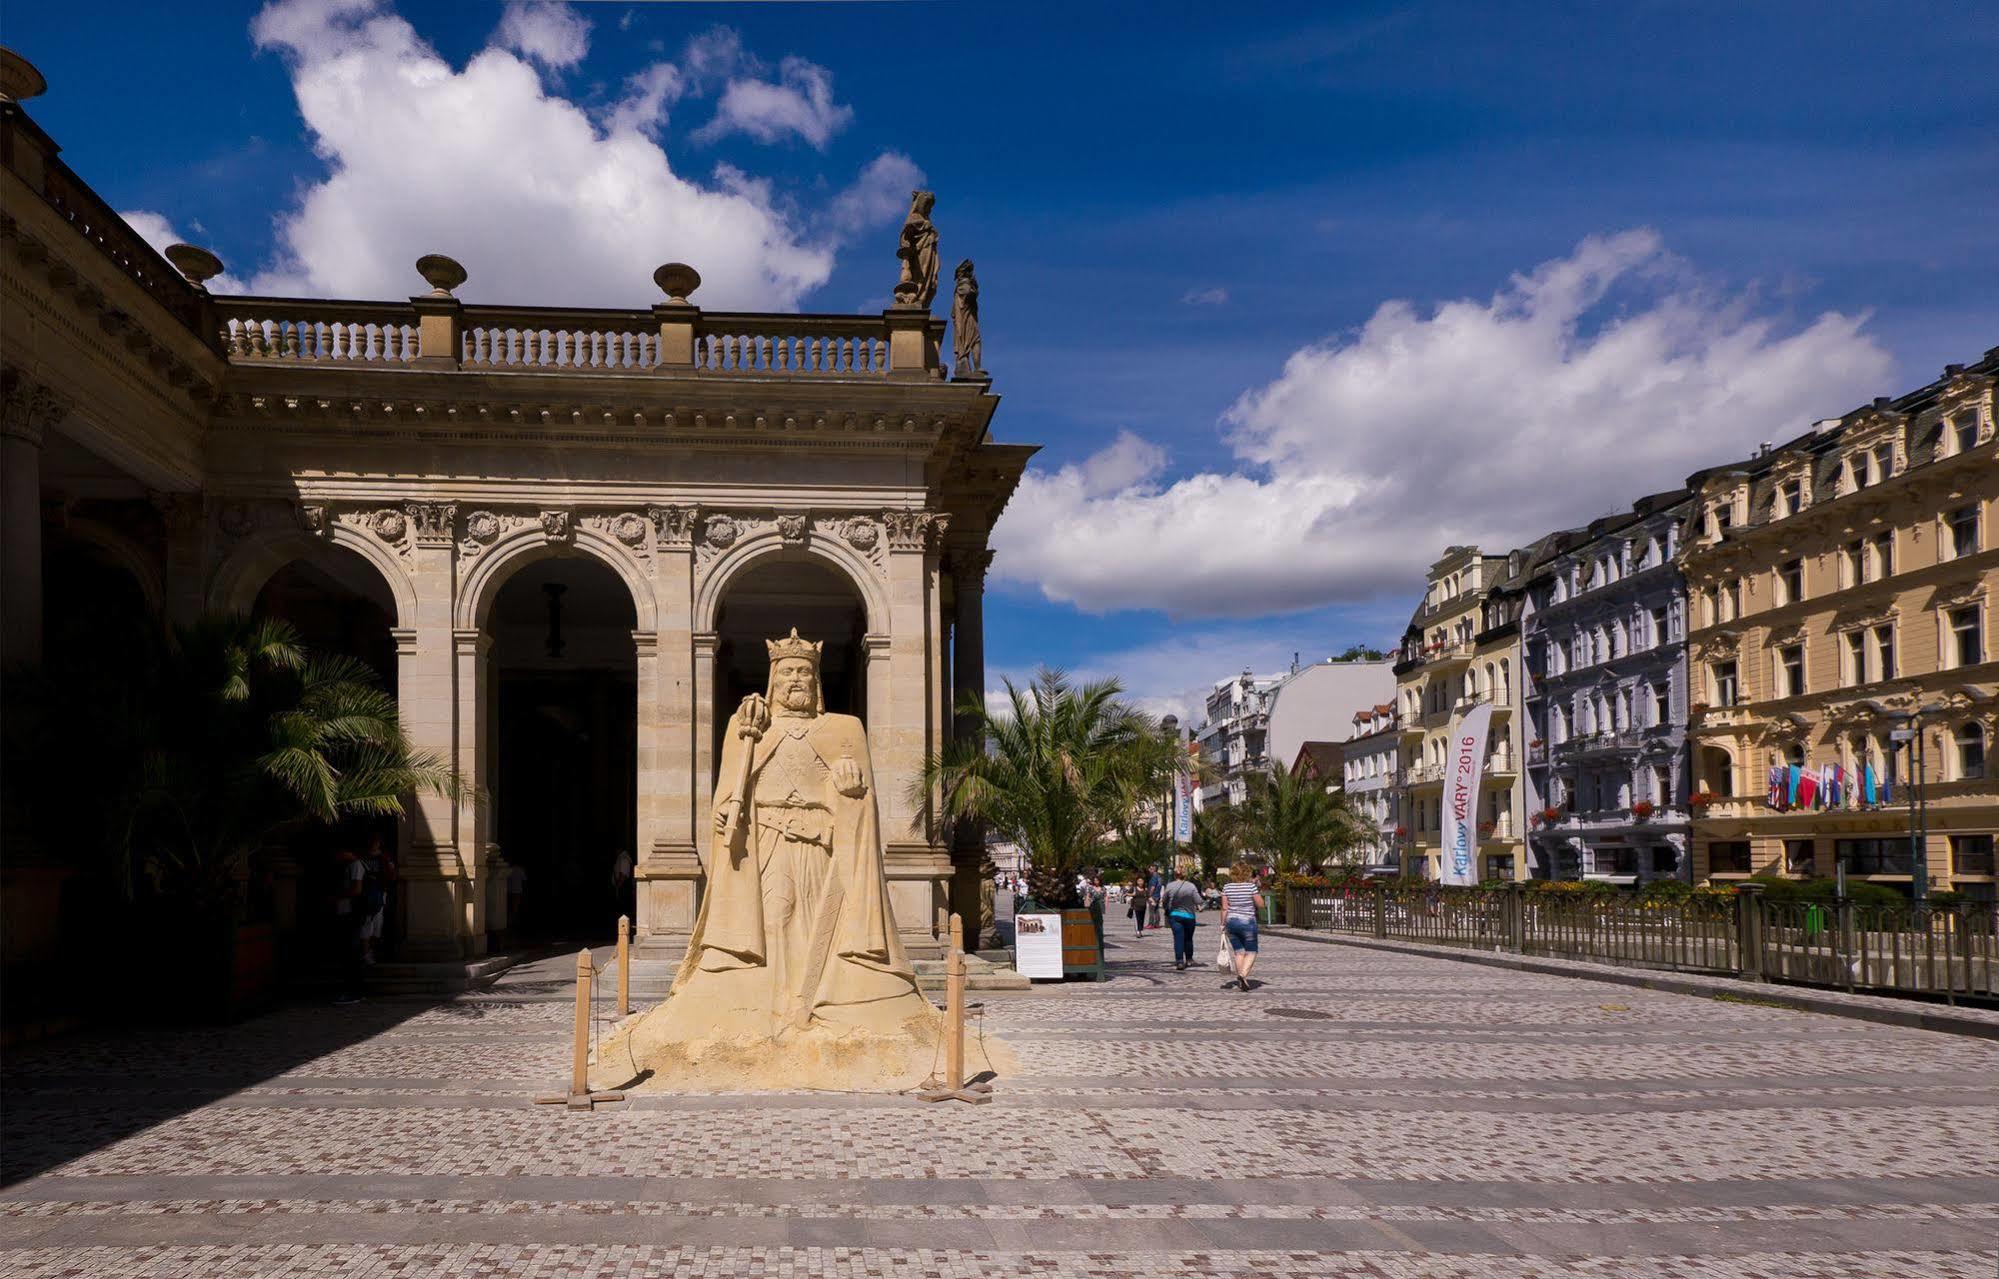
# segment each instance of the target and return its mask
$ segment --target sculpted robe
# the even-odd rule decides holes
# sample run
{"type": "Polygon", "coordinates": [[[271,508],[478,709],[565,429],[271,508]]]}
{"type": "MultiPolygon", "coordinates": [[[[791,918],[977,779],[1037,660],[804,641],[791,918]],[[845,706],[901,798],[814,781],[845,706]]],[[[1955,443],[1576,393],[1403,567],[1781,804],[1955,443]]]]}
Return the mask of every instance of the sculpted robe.
{"type": "Polygon", "coordinates": [[[893,1029],[916,1017],[933,1022],[937,1013],[918,989],[889,906],[873,773],[862,723],[853,716],[825,714],[797,718],[774,714],[762,737],[752,744],[737,733],[734,719],[726,728],[714,812],[743,799],[746,818],[731,832],[708,831],[707,887],[687,952],[664,1012],[682,1033],[774,1034],[811,1027],[893,1029]],[[859,797],[839,794],[832,771],[844,756],[858,764],[866,789],[859,797]],[[752,750],[748,796],[734,793],[744,750],[752,750]]]}

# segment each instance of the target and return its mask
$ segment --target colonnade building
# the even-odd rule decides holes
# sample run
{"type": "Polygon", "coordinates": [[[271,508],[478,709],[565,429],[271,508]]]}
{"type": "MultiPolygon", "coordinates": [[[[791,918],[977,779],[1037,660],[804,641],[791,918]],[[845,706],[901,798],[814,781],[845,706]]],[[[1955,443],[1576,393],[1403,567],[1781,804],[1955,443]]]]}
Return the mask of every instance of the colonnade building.
{"type": "MultiPolygon", "coordinates": [[[[914,949],[930,947],[947,906],[977,917],[980,848],[950,846],[931,797],[910,792],[925,757],[952,736],[954,695],[981,693],[987,536],[1034,449],[992,439],[997,396],[982,371],[946,369],[928,303],[854,315],[722,313],[699,306],[697,271],[670,263],[654,276],[664,296],[649,309],[467,304],[456,295],[466,272],[444,256],[423,259],[407,298],[350,300],[212,295],[204,284],[221,266],[198,249],[165,261],[71,169],[17,100],[0,101],[0,253],[4,428],[0,433],[0,599],[7,661],[35,663],[46,634],[119,596],[166,620],[253,609],[293,620],[309,644],[362,656],[381,671],[416,746],[452,762],[486,799],[424,796],[399,830],[405,957],[457,960],[480,955],[506,923],[509,864],[526,867],[525,897],[553,923],[613,920],[605,888],[620,850],[636,859],[636,926],[643,941],[670,949],[694,923],[721,729],[740,698],[765,686],[765,638],[792,629],[823,643],[827,708],[863,717],[875,766],[896,918],[914,949]]],[[[9,925],[33,915],[34,883],[58,872],[24,854],[9,857],[9,925]]],[[[283,883],[298,873],[295,850],[275,848],[262,871],[283,883]]]]}

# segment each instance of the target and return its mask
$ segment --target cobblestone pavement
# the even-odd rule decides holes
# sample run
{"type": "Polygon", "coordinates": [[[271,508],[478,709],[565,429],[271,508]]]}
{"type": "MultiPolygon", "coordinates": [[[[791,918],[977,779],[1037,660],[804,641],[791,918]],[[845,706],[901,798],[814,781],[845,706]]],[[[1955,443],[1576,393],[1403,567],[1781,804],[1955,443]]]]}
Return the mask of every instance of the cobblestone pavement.
{"type": "Polygon", "coordinates": [[[0,1272],[12,1276],[174,1277],[655,1276],[1192,1276],[1507,1279],[1629,1275],[1646,1279],[1992,1279],[1999,1271],[1999,1046],[1989,1041],[1336,945],[1269,941],[1255,992],[1230,991],[1211,968],[1175,973],[1163,939],[1114,933],[1113,981],[986,998],[984,1029],[1011,1042],[1023,1068],[985,1108],[923,1106],[907,1098],[799,1093],[636,1100],[587,1115],[531,1103],[565,1074],[569,1007],[559,984],[567,958],[519,971],[495,991],[442,1004],[376,1001],[350,1008],[292,1007],[236,1028],[91,1036],[15,1053],[6,1065],[0,1272]]]}

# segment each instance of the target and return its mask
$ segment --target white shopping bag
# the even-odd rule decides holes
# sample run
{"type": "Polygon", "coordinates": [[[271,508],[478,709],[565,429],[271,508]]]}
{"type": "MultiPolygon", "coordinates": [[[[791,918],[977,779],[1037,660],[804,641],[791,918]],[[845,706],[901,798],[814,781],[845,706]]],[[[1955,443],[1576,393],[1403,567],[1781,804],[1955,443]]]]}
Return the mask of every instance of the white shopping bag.
{"type": "Polygon", "coordinates": [[[1233,950],[1229,942],[1226,932],[1224,930],[1220,943],[1215,962],[1217,968],[1222,971],[1233,971],[1233,950]]]}

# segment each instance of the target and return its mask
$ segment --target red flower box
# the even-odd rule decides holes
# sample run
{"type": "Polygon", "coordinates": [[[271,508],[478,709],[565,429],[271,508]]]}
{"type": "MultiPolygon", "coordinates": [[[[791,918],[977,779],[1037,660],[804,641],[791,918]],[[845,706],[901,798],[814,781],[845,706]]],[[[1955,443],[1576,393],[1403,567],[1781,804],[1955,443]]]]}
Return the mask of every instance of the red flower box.
{"type": "Polygon", "coordinates": [[[1640,821],[1650,817],[1655,810],[1653,803],[1641,800],[1631,806],[1632,815],[1640,821]]]}

